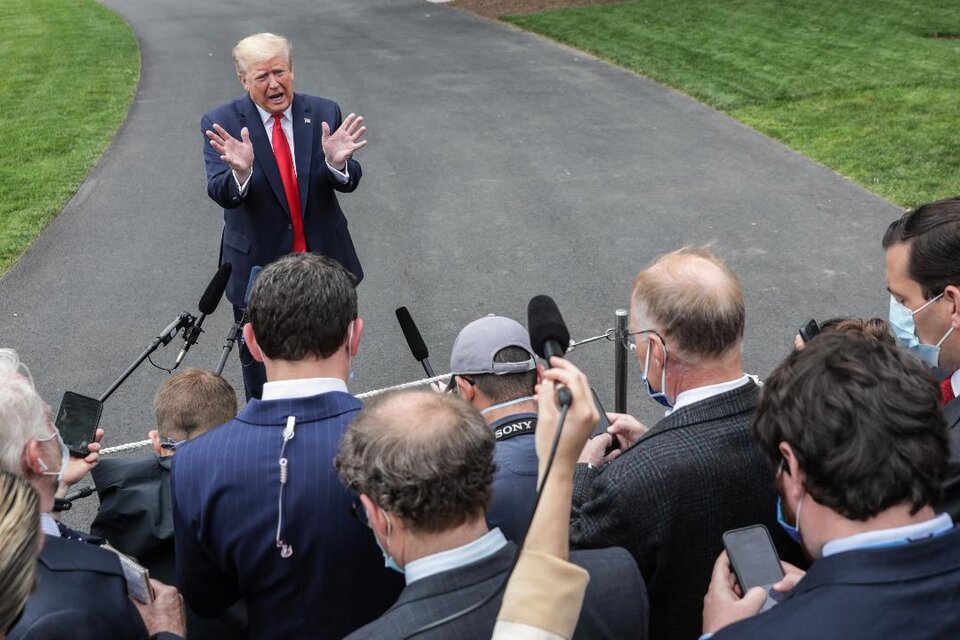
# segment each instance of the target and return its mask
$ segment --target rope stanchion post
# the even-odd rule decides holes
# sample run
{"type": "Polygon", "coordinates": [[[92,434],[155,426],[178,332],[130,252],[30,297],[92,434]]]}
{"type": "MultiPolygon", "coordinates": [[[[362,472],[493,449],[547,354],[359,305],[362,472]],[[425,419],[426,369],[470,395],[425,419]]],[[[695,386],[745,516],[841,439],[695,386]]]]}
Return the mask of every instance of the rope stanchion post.
{"type": "Polygon", "coordinates": [[[615,389],[614,412],[621,413],[627,413],[628,352],[625,345],[627,335],[629,331],[628,320],[628,309],[616,309],[615,314],[616,319],[615,344],[615,389]]]}

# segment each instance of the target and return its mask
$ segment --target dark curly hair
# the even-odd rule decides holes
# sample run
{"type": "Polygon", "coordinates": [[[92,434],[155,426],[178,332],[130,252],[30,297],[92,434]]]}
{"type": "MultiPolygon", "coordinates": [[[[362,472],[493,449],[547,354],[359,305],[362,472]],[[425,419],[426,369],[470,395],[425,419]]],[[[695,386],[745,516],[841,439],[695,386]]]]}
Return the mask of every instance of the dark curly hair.
{"type": "Polygon", "coordinates": [[[848,519],[864,521],[897,504],[911,504],[913,513],[938,501],[949,455],[948,435],[940,403],[940,389],[931,375],[915,357],[883,342],[852,333],[834,332],[820,335],[801,350],[793,351],[766,380],[752,430],[772,470],[778,467],[782,457],[778,447],[781,442],[789,443],[804,474],[806,489],[815,500],[848,519]]]}
{"type": "Polygon", "coordinates": [[[334,462],[343,483],[359,494],[366,494],[382,509],[402,519],[413,532],[436,533],[460,526],[470,519],[483,516],[492,496],[494,436],[479,412],[455,395],[425,391],[401,391],[379,395],[363,409],[345,433],[334,462]]]}

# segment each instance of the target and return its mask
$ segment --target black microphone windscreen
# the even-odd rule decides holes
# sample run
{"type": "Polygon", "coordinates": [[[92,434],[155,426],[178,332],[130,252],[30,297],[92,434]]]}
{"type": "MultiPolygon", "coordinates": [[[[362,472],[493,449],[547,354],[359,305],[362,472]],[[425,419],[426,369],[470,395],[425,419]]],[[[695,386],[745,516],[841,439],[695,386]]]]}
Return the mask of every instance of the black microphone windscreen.
{"type": "Polygon", "coordinates": [[[258,265],[253,267],[248,278],[248,282],[244,297],[244,307],[249,306],[249,300],[252,290],[255,281],[257,277],[262,270],[262,267],[258,265]]]}
{"type": "Polygon", "coordinates": [[[232,263],[223,263],[208,285],[199,302],[198,308],[201,313],[207,315],[211,315],[216,309],[224,293],[232,271],[232,263]]]}
{"type": "Polygon", "coordinates": [[[528,326],[532,347],[538,356],[547,359],[546,346],[551,341],[558,343],[562,353],[566,352],[570,342],[569,332],[558,308],[553,299],[545,295],[540,295],[531,299],[528,305],[528,326]]]}
{"type": "Polygon", "coordinates": [[[406,307],[401,307],[396,310],[396,316],[409,348],[416,360],[422,361],[430,356],[426,345],[415,323],[406,307]]]}

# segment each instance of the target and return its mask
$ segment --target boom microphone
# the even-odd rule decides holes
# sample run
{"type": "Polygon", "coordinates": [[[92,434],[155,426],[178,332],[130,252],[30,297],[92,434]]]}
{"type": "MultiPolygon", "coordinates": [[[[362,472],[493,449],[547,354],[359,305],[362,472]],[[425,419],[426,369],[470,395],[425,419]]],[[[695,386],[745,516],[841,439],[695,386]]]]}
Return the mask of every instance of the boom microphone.
{"type": "Polygon", "coordinates": [[[207,316],[215,311],[223,295],[232,271],[232,263],[223,263],[213,277],[200,299],[198,306],[200,313],[196,323],[184,332],[184,345],[177,358],[174,368],[179,366],[192,345],[196,343],[202,330],[201,326],[207,316]]]}
{"type": "MultiPolygon", "coordinates": [[[[532,347],[537,355],[547,360],[548,366],[550,357],[563,357],[569,347],[570,335],[560,312],[553,299],[545,295],[538,295],[530,300],[528,307],[528,325],[532,347]]],[[[572,400],[569,390],[562,386],[558,386],[557,391],[558,404],[568,406],[572,400]]]]}
{"type": "Polygon", "coordinates": [[[409,348],[414,358],[421,363],[428,377],[436,377],[429,360],[429,352],[420,332],[406,307],[399,307],[395,312],[402,331],[409,348]]]}

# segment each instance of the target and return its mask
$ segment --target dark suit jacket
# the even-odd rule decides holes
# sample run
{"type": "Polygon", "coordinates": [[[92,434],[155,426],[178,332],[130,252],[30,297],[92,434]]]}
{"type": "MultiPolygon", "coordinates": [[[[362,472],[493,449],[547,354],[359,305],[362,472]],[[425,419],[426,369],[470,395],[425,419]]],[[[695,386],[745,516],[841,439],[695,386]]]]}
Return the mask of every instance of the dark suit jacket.
{"type": "MultiPolygon", "coordinates": [[[[536,496],[536,484],[538,468],[538,460],[535,448],[535,434],[529,433],[496,442],[493,458],[496,468],[492,484],[493,495],[485,515],[490,528],[499,527],[506,538],[511,541],[519,544],[525,535],[532,514],[536,496]]],[[[493,429],[518,419],[528,419],[536,423],[537,413],[527,414],[522,413],[506,417],[491,424],[493,429]]]]}
{"type": "Polygon", "coordinates": [[[944,485],[943,499],[938,506],[939,510],[948,512],[955,522],[960,522],[960,399],[955,398],[943,408],[949,433],[951,453],[944,485]]]}
{"type": "Polygon", "coordinates": [[[111,552],[86,543],[46,535],[45,544],[38,561],[36,589],[29,599],[22,618],[7,636],[10,640],[130,640],[147,639],[147,631],[137,610],[127,594],[126,582],[117,556],[111,552]]]}
{"type": "Polygon", "coordinates": [[[571,533],[571,544],[580,548],[622,546],[632,553],[648,585],[651,607],[651,637],[663,640],[697,639],[701,633],[702,605],[714,562],[723,549],[722,534],[726,530],[761,523],[770,530],[782,558],[795,563],[802,561],[799,548],[776,525],[773,477],[749,431],[758,399],[758,387],[751,381],[742,387],[682,408],[660,421],[642,438],[606,467],[591,470],[580,464],[575,472],[571,533]]]}
{"type": "Polygon", "coordinates": [[[357,399],[346,393],[332,392],[306,398],[268,401],[251,400],[235,419],[179,447],[175,456],[172,477],[178,584],[191,607],[200,615],[215,616],[242,596],[247,602],[251,638],[340,638],[379,616],[392,603],[403,586],[400,576],[387,570],[372,533],[351,515],[352,493],[341,485],[332,463],[344,430],[362,406],[357,399]],[[293,546],[293,556],[283,559],[275,543],[280,485],[279,464],[283,430],[290,415],[296,418],[295,434],[286,447],[289,475],[283,498],[283,538],[293,546]]]}
{"type": "MultiPolygon", "coordinates": [[[[174,458],[152,455],[144,458],[103,459],[92,471],[101,504],[91,528],[92,533],[105,539],[116,549],[135,558],[150,571],[150,576],[168,584],[176,584],[173,512],[170,484],[170,469],[174,458]]],[[[187,636],[193,640],[228,638],[239,640],[247,637],[246,610],[241,601],[215,620],[203,619],[187,607],[187,636]]]]}
{"type": "MultiPolygon", "coordinates": [[[[402,638],[419,627],[454,613],[485,598],[502,583],[517,551],[516,545],[509,543],[503,549],[483,560],[419,580],[406,587],[395,604],[379,619],[349,636],[350,640],[385,640],[402,638]]],[[[643,581],[630,555],[621,548],[571,552],[570,561],[586,569],[591,577],[574,637],[588,640],[605,638],[623,640],[646,638],[648,604],[643,581]]],[[[502,599],[502,593],[479,609],[436,630],[416,636],[425,639],[490,640],[502,599]]]]}
{"type": "MultiPolygon", "coordinates": [[[[203,143],[208,195],[224,209],[224,226],[221,248],[221,263],[230,262],[233,270],[226,290],[227,297],[235,306],[242,307],[250,270],[255,266],[264,266],[291,251],[293,240],[290,212],[272,147],[255,104],[246,96],[214,108],[202,117],[201,134],[217,123],[238,140],[242,128],[247,126],[255,156],[252,176],[245,196],[241,197],[231,170],[220,158],[204,134],[203,143]]],[[[342,185],[330,173],[325,161],[321,141],[321,122],[327,122],[333,132],[341,125],[341,111],[336,103],[327,99],[296,93],[292,105],[295,164],[302,211],[296,213],[301,216],[309,250],[321,253],[337,260],[360,280],[364,276],[346,222],[334,191],[349,193],[357,188],[361,175],[360,163],[352,159],[348,160],[349,181],[342,185]]]]}
{"type": "Polygon", "coordinates": [[[960,607],[957,602],[960,591],[960,530],[956,529],[946,534],[906,545],[849,551],[816,560],[791,594],[771,610],[723,629],[714,636],[714,640],[735,639],[807,640],[811,638],[855,640],[901,639],[920,640],[941,640],[960,637],[960,607]]]}

